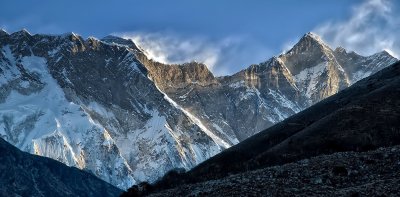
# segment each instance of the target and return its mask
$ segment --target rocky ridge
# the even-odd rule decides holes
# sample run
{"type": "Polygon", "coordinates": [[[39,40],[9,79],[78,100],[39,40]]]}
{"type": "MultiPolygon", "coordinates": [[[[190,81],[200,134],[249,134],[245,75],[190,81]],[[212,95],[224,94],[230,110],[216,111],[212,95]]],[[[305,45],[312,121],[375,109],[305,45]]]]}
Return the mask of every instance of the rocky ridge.
{"type": "Polygon", "coordinates": [[[275,124],[349,85],[353,76],[367,76],[397,60],[385,52],[369,57],[361,57],[344,66],[351,57],[342,52],[339,61],[337,57],[341,50],[333,51],[314,34],[306,34],[293,50],[260,64],[251,66],[231,76],[215,77],[204,64],[194,62],[180,65],[166,65],[148,59],[141,50],[132,41],[113,36],[108,36],[100,40],[92,37],[85,39],[74,33],[59,35],[31,34],[25,30],[10,34],[0,30],[0,136],[22,150],[55,159],[68,165],[89,171],[104,180],[121,188],[125,188],[142,181],[154,181],[170,170],[177,168],[190,169],[206,159],[270,126],[275,124]],[[304,54],[308,54],[303,71],[292,70],[300,65],[299,60],[305,58],[304,54]],[[303,94],[303,90],[310,90],[308,94],[303,94]],[[372,58],[379,56],[378,61],[372,58]]]}
{"type": "Polygon", "coordinates": [[[226,192],[219,195],[260,195],[274,196],[278,194],[290,196],[297,192],[301,195],[362,195],[395,195],[398,190],[399,161],[400,127],[400,102],[398,98],[400,94],[400,62],[397,62],[371,76],[359,81],[348,88],[306,109],[222,152],[200,164],[187,172],[170,172],[157,182],[151,185],[146,184],[134,186],[123,195],[132,196],[153,194],[172,195],[212,195],[222,191],[226,192]],[[293,165],[288,163],[297,162],[293,165]],[[297,165],[304,163],[307,165],[297,165]]]}
{"type": "Polygon", "coordinates": [[[211,138],[194,122],[179,109],[174,106],[146,75],[146,70],[141,63],[136,60],[133,49],[123,46],[111,45],[92,38],[85,40],[73,33],[58,36],[40,35],[31,35],[25,31],[0,36],[1,50],[1,75],[0,136],[24,151],[52,158],[71,166],[86,170],[121,188],[126,188],[138,181],[154,180],[170,169],[179,168],[190,168],[221,150],[220,146],[211,138]]]}
{"type": "Polygon", "coordinates": [[[359,55],[354,52],[347,53],[338,49],[333,51],[318,35],[310,32],[304,35],[294,47],[287,52],[259,64],[252,65],[245,69],[231,76],[214,77],[205,65],[193,62],[185,65],[168,65],[148,60],[144,54],[138,53],[139,59],[149,71],[149,75],[160,89],[179,105],[194,115],[211,131],[231,145],[241,141],[264,129],[269,127],[302,110],[336,93],[361,79],[366,77],[393,63],[398,61],[385,51],[366,57],[359,55]],[[354,59],[351,54],[358,57],[354,59]]]}

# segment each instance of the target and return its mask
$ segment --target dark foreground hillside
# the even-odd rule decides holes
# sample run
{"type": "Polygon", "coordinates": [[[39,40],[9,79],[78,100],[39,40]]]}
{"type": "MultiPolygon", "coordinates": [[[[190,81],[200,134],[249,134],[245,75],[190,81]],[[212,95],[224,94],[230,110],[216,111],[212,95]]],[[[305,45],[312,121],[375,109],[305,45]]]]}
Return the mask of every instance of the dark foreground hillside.
{"type": "Polygon", "coordinates": [[[55,160],[39,156],[29,154],[21,151],[4,140],[0,137],[0,196],[49,196],[53,197],[58,196],[69,196],[73,197],[80,196],[118,196],[122,191],[115,187],[103,181],[91,174],[78,169],[74,167],[69,167],[55,160]]]}
{"type": "Polygon", "coordinates": [[[335,153],[331,155],[323,155],[309,159],[305,159],[298,162],[251,171],[226,177],[221,179],[208,181],[196,184],[192,184],[182,185],[176,188],[159,192],[150,196],[244,196],[351,196],[397,196],[400,192],[400,145],[367,152],[353,152],[335,153]]]}
{"type": "MultiPolygon", "coordinates": [[[[207,160],[190,171],[182,174],[172,173],[166,175],[162,180],[151,186],[139,187],[139,189],[149,188],[141,193],[150,191],[154,192],[176,187],[178,191],[184,184],[201,182],[218,179],[234,174],[292,162],[324,154],[330,154],[338,152],[355,151],[360,152],[372,150],[382,147],[400,145],[400,63],[396,63],[372,76],[362,80],[333,96],[328,98],[272,127],[207,160]]],[[[365,183],[372,183],[371,180],[366,179],[365,183]]]]}

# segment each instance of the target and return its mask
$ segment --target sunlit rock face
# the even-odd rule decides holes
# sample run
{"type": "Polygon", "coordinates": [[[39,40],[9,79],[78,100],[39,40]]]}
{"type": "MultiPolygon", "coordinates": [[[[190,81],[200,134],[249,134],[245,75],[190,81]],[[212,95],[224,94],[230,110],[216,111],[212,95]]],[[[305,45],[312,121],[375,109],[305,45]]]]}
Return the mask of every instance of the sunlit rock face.
{"type": "Polygon", "coordinates": [[[142,52],[137,54],[138,58],[149,71],[149,75],[154,81],[157,86],[178,104],[200,119],[207,128],[229,144],[235,144],[276,123],[338,92],[359,80],[368,76],[397,61],[398,60],[386,52],[382,52],[366,57],[359,55],[354,52],[347,53],[343,48],[333,50],[317,35],[313,33],[307,33],[287,52],[279,55],[259,64],[253,65],[231,76],[219,77],[214,77],[211,72],[207,70],[205,65],[196,62],[180,65],[167,65],[149,60],[142,52]]]}
{"type": "Polygon", "coordinates": [[[311,33],[305,35],[290,51],[256,65],[251,66],[231,76],[215,77],[204,64],[193,62],[180,65],[166,65],[148,59],[140,49],[132,41],[112,36],[108,36],[101,40],[94,38],[85,39],[73,33],[61,35],[31,35],[26,30],[10,34],[0,31],[0,136],[23,151],[52,158],[71,166],[83,169],[120,188],[127,188],[136,183],[143,181],[154,181],[170,170],[176,168],[189,169],[217,153],[337,92],[355,82],[389,65],[396,60],[387,53],[382,52],[369,57],[364,57],[340,48],[332,50],[317,36],[311,33]]]}

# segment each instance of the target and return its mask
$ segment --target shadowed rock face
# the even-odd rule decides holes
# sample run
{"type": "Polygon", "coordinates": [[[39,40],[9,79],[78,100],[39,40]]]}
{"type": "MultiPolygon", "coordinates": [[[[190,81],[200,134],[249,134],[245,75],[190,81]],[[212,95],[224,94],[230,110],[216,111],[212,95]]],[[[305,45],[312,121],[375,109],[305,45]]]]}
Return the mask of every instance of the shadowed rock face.
{"type": "MultiPolygon", "coordinates": [[[[399,99],[400,93],[400,63],[396,63],[369,77],[358,82],[337,94],[326,99],[268,129],[261,132],[209,159],[188,172],[176,176],[166,177],[153,186],[155,191],[178,186],[175,182],[181,184],[202,182],[225,177],[232,174],[278,165],[324,154],[331,154],[336,152],[353,151],[365,151],[382,147],[400,145],[400,103],[399,99]]],[[[342,169],[337,169],[335,173],[343,173],[342,169]]]]}
{"type": "Polygon", "coordinates": [[[123,192],[121,190],[103,181],[91,174],[69,166],[48,158],[32,155],[21,151],[11,145],[2,139],[0,139],[0,195],[3,196],[117,196],[123,192]]]}
{"type": "Polygon", "coordinates": [[[121,188],[125,188],[142,181],[154,181],[171,169],[179,168],[190,169],[206,159],[262,130],[271,126],[348,86],[355,75],[364,77],[396,60],[386,53],[381,53],[379,60],[371,61],[366,57],[359,56],[355,59],[340,50],[333,51],[315,35],[307,33],[291,51],[256,65],[251,66],[231,76],[215,77],[204,64],[193,62],[180,65],[167,65],[149,60],[141,50],[132,41],[112,36],[108,36],[101,40],[94,38],[85,39],[73,33],[61,35],[31,35],[26,30],[10,34],[0,31],[0,136],[22,150],[55,159],[68,165],[89,171],[104,180],[121,188]]]}

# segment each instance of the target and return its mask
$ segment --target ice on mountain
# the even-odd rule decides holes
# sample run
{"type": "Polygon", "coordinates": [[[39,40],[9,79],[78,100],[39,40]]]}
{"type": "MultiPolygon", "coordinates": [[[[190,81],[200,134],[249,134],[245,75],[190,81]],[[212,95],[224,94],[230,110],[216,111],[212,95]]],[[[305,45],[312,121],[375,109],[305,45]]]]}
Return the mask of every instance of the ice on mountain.
{"type": "Polygon", "coordinates": [[[305,95],[310,99],[312,95],[316,89],[316,87],[319,81],[318,80],[322,74],[326,71],[328,62],[323,62],[313,67],[304,69],[298,74],[294,76],[294,78],[297,84],[301,84],[297,86],[304,87],[306,87],[305,91],[305,95]]]}

